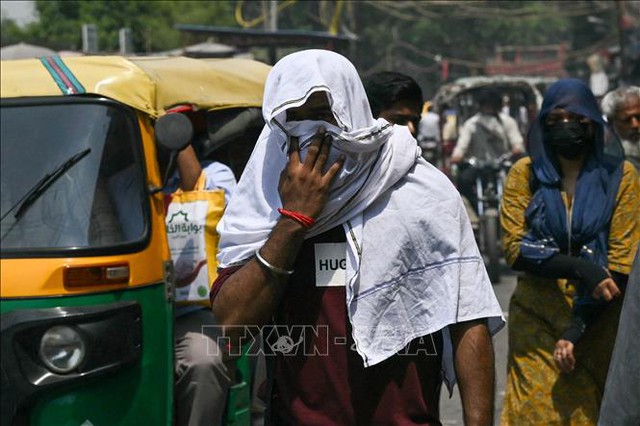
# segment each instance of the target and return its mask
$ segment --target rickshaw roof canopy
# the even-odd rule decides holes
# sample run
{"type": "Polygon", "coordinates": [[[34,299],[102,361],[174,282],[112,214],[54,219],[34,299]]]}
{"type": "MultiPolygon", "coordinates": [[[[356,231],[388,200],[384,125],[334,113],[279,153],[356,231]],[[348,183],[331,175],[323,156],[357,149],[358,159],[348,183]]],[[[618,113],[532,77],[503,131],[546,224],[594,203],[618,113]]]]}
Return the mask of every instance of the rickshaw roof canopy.
{"type": "MultiPolygon", "coordinates": [[[[116,100],[155,117],[163,115],[167,109],[178,105],[191,104],[197,109],[216,110],[245,107],[260,107],[262,103],[264,84],[271,67],[255,60],[233,58],[225,59],[198,59],[182,57],[131,57],[109,56],[62,57],[64,64],[88,94],[100,95],[116,100]]],[[[2,98],[49,96],[59,96],[64,94],[40,59],[1,61],[0,77],[2,98]]]]}
{"type": "Polygon", "coordinates": [[[506,88],[510,87],[514,89],[519,88],[531,94],[535,99],[538,108],[542,102],[542,95],[536,85],[539,84],[548,84],[554,81],[554,78],[539,77],[521,76],[495,75],[497,76],[477,76],[460,78],[450,83],[442,85],[432,100],[436,110],[442,110],[444,104],[452,103],[455,98],[471,91],[475,91],[480,88],[485,87],[506,88]]]}

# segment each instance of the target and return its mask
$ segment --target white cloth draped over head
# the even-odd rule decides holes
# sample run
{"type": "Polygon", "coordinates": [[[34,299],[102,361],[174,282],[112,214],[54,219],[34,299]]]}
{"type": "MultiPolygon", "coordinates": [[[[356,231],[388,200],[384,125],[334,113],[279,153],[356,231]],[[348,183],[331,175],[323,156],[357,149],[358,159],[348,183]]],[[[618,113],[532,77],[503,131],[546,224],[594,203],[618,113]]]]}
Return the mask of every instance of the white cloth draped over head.
{"type": "Polygon", "coordinates": [[[282,206],[278,190],[279,177],[288,160],[288,135],[300,136],[300,157],[304,158],[309,139],[322,124],[333,137],[328,165],[341,153],[346,156],[345,164],[332,183],[327,204],[308,233],[307,239],[342,224],[347,234],[347,310],[358,352],[368,367],[391,357],[414,339],[440,330],[452,323],[473,319],[495,317],[489,324],[493,334],[503,325],[502,315],[488,278],[460,197],[448,178],[421,158],[419,147],[406,126],[393,126],[385,120],[373,118],[363,86],[355,68],[347,59],[337,53],[321,50],[307,50],[288,55],[274,66],[266,82],[263,111],[266,124],[218,228],[220,239],[218,261],[222,268],[245,262],[265,243],[279,216],[278,208],[282,206]],[[316,121],[286,122],[286,109],[303,105],[311,94],[318,91],[326,93],[338,126],[316,121]]]}

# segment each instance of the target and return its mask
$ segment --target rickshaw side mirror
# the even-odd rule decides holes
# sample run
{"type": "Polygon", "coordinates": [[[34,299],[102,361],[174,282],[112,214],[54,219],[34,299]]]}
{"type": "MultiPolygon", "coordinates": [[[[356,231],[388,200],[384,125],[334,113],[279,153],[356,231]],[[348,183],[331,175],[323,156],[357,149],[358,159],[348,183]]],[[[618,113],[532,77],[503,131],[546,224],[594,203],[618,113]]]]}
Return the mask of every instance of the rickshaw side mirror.
{"type": "Polygon", "coordinates": [[[170,151],[168,164],[166,170],[162,175],[162,187],[149,186],[148,190],[149,194],[154,194],[162,191],[166,186],[171,174],[178,152],[184,149],[190,144],[193,137],[194,130],[191,122],[188,117],[181,113],[170,113],[157,119],[154,127],[156,144],[170,151]]]}
{"type": "Polygon", "coordinates": [[[171,151],[179,151],[185,148],[191,141],[194,131],[191,121],[184,115],[180,113],[171,113],[158,118],[155,124],[155,138],[157,143],[171,151]]]}

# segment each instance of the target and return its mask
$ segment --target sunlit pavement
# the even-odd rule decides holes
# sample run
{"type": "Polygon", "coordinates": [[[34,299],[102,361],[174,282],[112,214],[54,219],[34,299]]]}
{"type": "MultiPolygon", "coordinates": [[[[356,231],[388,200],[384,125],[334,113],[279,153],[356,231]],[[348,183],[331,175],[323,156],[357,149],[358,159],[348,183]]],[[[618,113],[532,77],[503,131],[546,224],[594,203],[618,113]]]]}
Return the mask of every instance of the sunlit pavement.
{"type": "MultiPolygon", "coordinates": [[[[505,387],[506,377],[506,366],[508,345],[507,332],[507,326],[494,337],[494,346],[496,361],[496,397],[495,424],[499,425],[499,415],[501,410],[505,387]]],[[[458,389],[456,386],[453,396],[449,399],[447,389],[443,389],[441,397],[441,420],[443,425],[464,425],[461,404],[458,389]]],[[[510,297],[516,286],[516,275],[504,264],[500,283],[494,285],[494,289],[499,302],[502,308],[508,327],[508,306],[510,297]]]]}

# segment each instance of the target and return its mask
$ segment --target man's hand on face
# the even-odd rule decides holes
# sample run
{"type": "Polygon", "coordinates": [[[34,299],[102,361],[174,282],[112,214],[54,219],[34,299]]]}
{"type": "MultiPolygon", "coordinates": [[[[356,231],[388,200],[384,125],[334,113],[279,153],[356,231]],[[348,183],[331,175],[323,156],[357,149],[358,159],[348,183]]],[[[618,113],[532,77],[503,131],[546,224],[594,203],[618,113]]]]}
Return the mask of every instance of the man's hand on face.
{"type": "Polygon", "coordinates": [[[304,161],[301,162],[297,138],[292,138],[290,143],[289,162],[281,174],[278,188],[284,209],[295,211],[312,218],[317,218],[326,204],[331,183],[335,176],[342,167],[345,158],[342,154],[335,163],[331,165],[324,174],[323,170],[331,147],[331,136],[325,132],[323,127],[317,132],[308,149],[304,161]]]}

